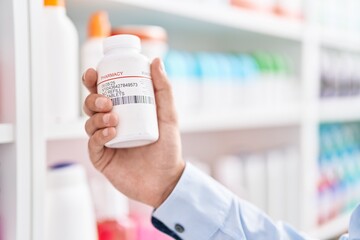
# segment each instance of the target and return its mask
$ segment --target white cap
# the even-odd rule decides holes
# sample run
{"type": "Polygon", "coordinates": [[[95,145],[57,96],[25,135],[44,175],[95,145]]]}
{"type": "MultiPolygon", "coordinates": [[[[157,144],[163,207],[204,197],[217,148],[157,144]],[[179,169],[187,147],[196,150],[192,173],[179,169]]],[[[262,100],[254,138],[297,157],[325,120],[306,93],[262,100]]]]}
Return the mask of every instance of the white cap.
{"type": "Polygon", "coordinates": [[[118,219],[127,216],[129,213],[129,201],[127,197],[120,192],[104,177],[99,176],[92,179],[90,183],[93,194],[97,218],[100,219],[118,219]]]}
{"type": "Polygon", "coordinates": [[[47,185],[48,189],[57,189],[62,188],[71,187],[75,185],[80,185],[87,184],[86,174],[84,169],[81,165],[67,162],[65,162],[52,166],[50,169],[47,174],[47,185]]]}
{"type": "Polygon", "coordinates": [[[140,38],[134,35],[126,34],[118,34],[120,35],[116,35],[109,37],[105,38],[104,41],[103,45],[104,53],[106,53],[111,50],[117,48],[134,48],[140,51],[141,49],[141,43],[140,38]]]}

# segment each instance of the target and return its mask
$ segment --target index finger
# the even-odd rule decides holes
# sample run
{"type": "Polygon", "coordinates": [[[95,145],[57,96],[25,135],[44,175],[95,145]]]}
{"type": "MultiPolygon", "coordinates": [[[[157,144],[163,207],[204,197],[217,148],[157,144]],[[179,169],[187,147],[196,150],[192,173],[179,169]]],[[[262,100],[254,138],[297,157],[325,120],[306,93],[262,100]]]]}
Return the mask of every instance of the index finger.
{"type": "Polygon", "coordinates": [[[82,77],[82,81],[84,85],[90,92],[91,93],[97,93],[97,73],[95,69],[91,68],[88,68],[84,73],[82,77]]]}

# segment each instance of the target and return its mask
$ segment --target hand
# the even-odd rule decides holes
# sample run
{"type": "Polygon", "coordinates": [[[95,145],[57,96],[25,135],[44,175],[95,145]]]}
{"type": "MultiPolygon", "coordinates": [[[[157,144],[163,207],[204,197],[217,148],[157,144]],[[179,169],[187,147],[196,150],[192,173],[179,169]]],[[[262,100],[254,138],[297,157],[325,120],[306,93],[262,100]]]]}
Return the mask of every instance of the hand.
{"type": "Polygon", "coordinates": [[[151,74],[154,87],[159,129],[159,140],[152,144],[146,146],[134,148],[122,149],[107,148],[103,145],[116,136],[116,125],[121,123],[121,119],[118,119],[116,114],[111,112],[112,106],[111,100],[102,95],[97,94],[97,72],[93,69],[88,69],[83,76],[83,84],[89,89],[90,93],[85,101],[84,110],[90,117],[86,123],[85,128],[90,138],[88,144],[90,158],[95,168],[103,173],[119,191],[131,198],[157,208],[170,194],[176,185],[182,173],[185,166],[181,153],[181,147],[180,134],[178,128],[177,118],[173,100],[171,86],[166,76],[162,63],[159,59],[155,59],[151,65],[151,74]]]}

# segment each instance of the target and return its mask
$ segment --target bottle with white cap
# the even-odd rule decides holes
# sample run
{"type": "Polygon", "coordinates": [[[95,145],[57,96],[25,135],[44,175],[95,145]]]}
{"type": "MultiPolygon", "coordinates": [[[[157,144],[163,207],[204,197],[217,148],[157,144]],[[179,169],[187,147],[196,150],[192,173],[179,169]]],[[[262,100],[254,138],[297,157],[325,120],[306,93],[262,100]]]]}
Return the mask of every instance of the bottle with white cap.
{"type": "Polygon", "coordinates": [[[92,240],[97,240],[96,221],[91,197],[84,168],[80,164],[65,163],[61,163],[51,167],[47,174],[47,186],[45,206],[45,239],[58,240],[77,240],[81,239],[92,240]]]}
{"type": "Polygon", "coordinates": [[[44,0],[43,23],[44,21],[44,65],[43,69],[44,73],[44,94],[45,98],[44,103],[44,108],[46,112],[46,118],[49,124],[71,122],[77,119],[80,115],[79,96],[80,79],[78,66],[79,59],[78,34],[74,25],[66,14],[65,4],[65,0],[44,0]]]}
{"type": "Polygon", "coordinates": [[[105,177],[99,175],[91,180],[91,186],[93,194],[97,218],[97,222],[99,239],[97,240],[113,240],[117,239],[126,240],[137,240],[136,224],[129,216],[129,199],[115,188],[105,177]]]}
{"type": "Polygon", "coordinates": [[[158,126],[154,93],[150,70],[150,62],[144,55],[140,54],[141,46],[139,37],[132,35],[122,34],[106,38],[104,41],[104,57],[100,62],[97,69],[98,73],[97,89],[98,93],[110,98],[113,104],[113,111],[118,114],[120,123],[117,127],[117,134],[115,138],[105,144],[107,147],[116,148],[126,148],[142,146],[152,143],[158,140],[159,136],[158,126]]]}

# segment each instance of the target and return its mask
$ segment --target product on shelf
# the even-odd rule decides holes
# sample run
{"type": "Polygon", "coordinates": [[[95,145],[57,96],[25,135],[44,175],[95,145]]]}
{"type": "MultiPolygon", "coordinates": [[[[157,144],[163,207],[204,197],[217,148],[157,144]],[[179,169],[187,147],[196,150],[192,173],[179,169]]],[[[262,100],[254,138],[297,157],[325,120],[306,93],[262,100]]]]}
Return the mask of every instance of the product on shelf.
{"type": "Polygon", "coordinates": [[[140,54],[141,46],[139,37],[123,34],[109,37],[104,40],[104,57],[100,62],[98,66],[98,93],[110,98],[114,106],[112,111],[116,113],[121,121],[116,130],[117,134],[115,138],[105,144],[107,147],[118,148],[125,148],[141,146],[155,142],[159,136],[155,100],[154,92],[150,72],[150,64],[148,60],[144,55],[140,54]]]}
{"type": "Polygon", "coordinates": [[[295,78],[293,61],[284,55],[260,52],[249,54],[217,53],[204,52],[196,53],[192,53],[170,50],[165,59],[165,64],[168,76],[173,86],[175,101],[180,116],[201,111],[214,111],[216,108],[218,113],[229,111],[241,107],[252,107],[268,105],[274,108],[284,105],[284,103],[292,103],[297,101],[299,97],[298,83],[295,78]]]}
{"type": "Polygon", "coordinates": [[[274,9],[276,5],[276,0],[231,0],[232,5],[239,7],[251,9],[259,11],[272,12],[273,12],[274,9]]]}
{"type": "Polygon", "coordinates": [[[299,216],[300,212],[299,207],[293,207],[296,206],[300,206],[300,177],[299,173],[300,161],[300,154],[297,148],[293,146],[291,146],[284,149],[285,171],[285,217],[286,221],[294,226],[300,226],[300,220],[299,216]]]}
{"type": "Polygon", "coordinates": [[[45,224],[44,228],[45,232],[45,239],[60,240],[77,240],[82,239],[93,240],[97,240],[96,221],[94,212],[90,192],[88,185],[84,168],[80,165],[65,162],[54,165],[47,171],[47,181],[45,201],[45,224]]]}
{"type": "Polygon", "coordinates": [[[116,189],[112,185],[107,179],[102,176],[98,176],[93,178],[91,182],[91,186],[93,194],[96,212],[99,240],[138,240],[137,236],[136,227],[136,223],[130,218],[129,213],[129,202],[128,198],[121,193],[116,189]]]}
{"type": "MultiPolygon", "coordinates": [[[[286,174],[285,164],[286,160],[283,151],[277,150],[271,150],[267,155],[267,189],[268,194],[267,207],[268,212],[272,219],[277,220],[281,220],[286,218],[286,210],[284,206],[286,206],[286,193],[284,189],[286,189],[286,174]]],[[[294,188],[297,186],[293,186],[294,188]]]]}
{"type": "Polygon", "coordinates": [[[244,174],[245,176],[247,187],[246,189],[248,198],[253,204],[266,211],[267,207],[267,200],[268,200],[267,196],[266,183],[267,179],[266,174],[266,160],[263,154],[252,154],[245,157],[244,174]]]}
{"type": "Polygon", "coordinates": [[[184,113],[194,113],[200,109],[201,99],[201,85],[200,74],[198,69],[197,62],[195,57],[189,53],[188,53],[173,50],[169,51],[164,60],[165,66],[166,71],[169,78],[173,87],[173,91],[176,108],[179,114],[181,115],[184,113]]]}
{"type": "Polygon", "coordinates": [[[320,125],[319,136],[320,151],[318,163],[319,174],[318,189],[318,203],[319,207],[318,218],[318,223],[322,224],[336,217],[352,210],[360,200],[360,125],[359,123],[334,123],[330,124],[324,124],[320,125]]]}
{"type": "Polygon", "coordinates": [[[69,18],[67,17],[64,5],[64,0],[44,0],[44,17],[43,21],[45,25],[44,38],[45,47],[44,76],[44,93],[45,97],[44,101],[46,115],[48,122],[57,123],[72,121],[78,118],[80,114],[79,99],[79,88],[80,84],[78,70],[78,36],[75,27],[69,18]]]}
{"type": "Polygon", "coordinates": [[[223,156],[219,158],[214,166],[214,177],[242,199],[247,200],[268,213],[272,219],[284,221],[289,223],[295,226],[299,225],[299,179],[299,172],[298,167],[299,157],[299,153],[296,147],[275,148],[264,152],[259,152],[236,155],[223,156]]]}
{"type": "Polygon", "coordinates": [[[165,29],[159,26],[143,25],[123,25],[125,26],[115,27],[112,30],[111,35],[126,34],[130,34],[138,36],[141,40],[141,49],[142,49],[141,53],[148,57],[151,60],[157,57],[164,57],[166,53],[168,48],[167,43],[167,33],[165,29]]]}
{"type": "Polygon", "coordinates": [[[245,189],[244,163],[244,159],[243,159],[238,156],[232,155],[223,156],[218,159],[214,168],[215,172],[214,174],[216,179],[219,181],[230,190],[237,195],[243,198],[246,198],[245,189]]]}
{"type": "MultiPolygon", "coordinates": [[[[93,13],[90,17],[88,24],[88,37],[82,47],[81,52],[81,72],[83,73],[89,68],[95,69],[103,56],[103,43],[104,39],[110,35],[111,29],[111,25],[108,18],[108,14],[103,11],[99,11],[93,13]]],[[[81,92],[81,105],[83,104],[89,92],[86,87],[82,85],[81,92]]]]}
{"type": "Polygon", "coordinates": [[[299,19],[303,18],[303,8],[304,0],[278,0],[276,1],[275,12],[277,13],[284,16],[292,18],[299,19]]]}
{"type": "Polygon", "coordinates": [[[302,18],[303,12],[303,6],[304,0],[231,0],[231,4],[234,6],[243,8],[247,9],[251,9],[256,11],[270,13],[274,13],[281,16],[298,19],[302,18]]]}
{"type": "Polygon", "coordinates": [[[211,169],[210,165],[205,162],[204,162],[192,157],[189,157],[185,158],[186,163],[187,162],[190,162],[192,164],[196,167],[203,172],[208,175],[211,175],[211,169]]]}
{"type": "Polygon", "coordinates": [[[341,53],[330,51],[323,51],[321,57],[321,90],[320,94],[322,98],[335,97],[358,97],[360,94],[360,56],[354,54],[346,53],[341,53]]]}

